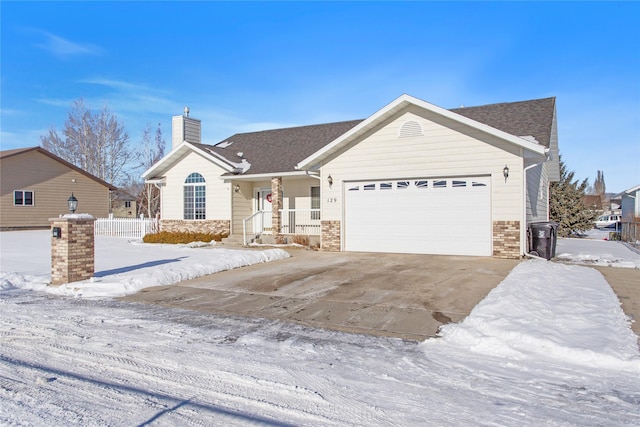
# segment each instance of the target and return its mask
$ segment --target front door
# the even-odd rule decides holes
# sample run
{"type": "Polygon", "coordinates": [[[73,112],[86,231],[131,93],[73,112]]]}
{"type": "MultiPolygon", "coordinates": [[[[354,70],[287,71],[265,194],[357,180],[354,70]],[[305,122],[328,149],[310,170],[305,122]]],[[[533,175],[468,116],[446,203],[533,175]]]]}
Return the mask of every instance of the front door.
{"type": "Polygon", "coordinates": [[[272,195],[271,188],[260,188],[256,194],[256,212],[263,212],[262,214],[254,217],[254,230],[261,230],[269,235],[272,231],[272,195]]]}

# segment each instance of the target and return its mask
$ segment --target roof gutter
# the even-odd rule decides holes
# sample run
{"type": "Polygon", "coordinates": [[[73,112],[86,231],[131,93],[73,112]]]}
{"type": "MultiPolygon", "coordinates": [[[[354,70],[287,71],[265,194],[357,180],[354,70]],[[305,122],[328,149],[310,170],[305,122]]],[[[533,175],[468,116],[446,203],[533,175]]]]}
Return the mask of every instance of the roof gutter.
{"type": "Polygon", "coordinates": [[[276,176],[283,177],[303,177],[307,176],[306,171],[302,171],[288,172],[284,172],[262,173],[259,174],[235,175],[224,174],[219,176],[218,179],[225,180],[253,181],[261,179],[269,179],[276,176]]]}

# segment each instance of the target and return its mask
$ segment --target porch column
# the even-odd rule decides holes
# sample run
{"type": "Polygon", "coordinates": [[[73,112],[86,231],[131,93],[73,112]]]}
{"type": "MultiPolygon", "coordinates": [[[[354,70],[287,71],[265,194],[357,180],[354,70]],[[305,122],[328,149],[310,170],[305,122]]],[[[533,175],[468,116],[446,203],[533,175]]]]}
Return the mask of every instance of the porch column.
{"type": "Polygon", "coordinates": [[[275,238],[277,243],[279,243],[282,225],[281,210],[283,206],[282,177],[272,177],[271,181],[272,205],[272,232],[275,238]]]}

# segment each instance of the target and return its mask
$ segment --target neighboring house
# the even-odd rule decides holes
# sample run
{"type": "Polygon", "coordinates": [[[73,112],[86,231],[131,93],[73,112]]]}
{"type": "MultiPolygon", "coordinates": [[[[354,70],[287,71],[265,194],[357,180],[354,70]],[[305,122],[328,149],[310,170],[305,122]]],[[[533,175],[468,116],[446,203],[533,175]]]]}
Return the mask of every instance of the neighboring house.
{"type": "Polygon", "coordinates": [[[584,202],[585,207],[593,212],[598,214],[603,212],[603,195],[585,195],[583,199],[583,204],[584,202]]]}
{"type": "Polygon", "coordinates": [[[366,119],[360,120],[236,134],[215,145],[200,144],[200,121],[186,116],[173,117],[172,151],[143,174],[146,182],[161,186],[161,227],[166,230],[194,230],[246,235],[252,239],[258,236],[303,234],[319,236],[322,250],[355,251],[519,257],[527,251],[526,228],[530,222],[548,221],[549,215],[549,182],[559,180],[558,144],[554,98],[446,110],[408,95],[404,94],[366,119]]]}
{"type": "Polygon", "coordinates": [[[615,196],[615,198],[621,197],[621,208],[622,222],[634,222],[635,218],[640,218],[640,185],[637,185],[615,196]]]}
{"type": "Polygon", "coordinates": [[[137,198],[123,190],[118,189],[111,192],[111,212],[115,218],[137,218],[137,198]]]}
{"type": "Polygon", "coordinates": [[[109,212],[109,192],[116,188],[109,184],[40,147],[26,148],[0,151],[0,229],[43,228],[50,227],[49,219],[69,213],[67,199],[73,194],[78,200],[78,213],[88,213],[96,217],[106,217],[109,212]]]}

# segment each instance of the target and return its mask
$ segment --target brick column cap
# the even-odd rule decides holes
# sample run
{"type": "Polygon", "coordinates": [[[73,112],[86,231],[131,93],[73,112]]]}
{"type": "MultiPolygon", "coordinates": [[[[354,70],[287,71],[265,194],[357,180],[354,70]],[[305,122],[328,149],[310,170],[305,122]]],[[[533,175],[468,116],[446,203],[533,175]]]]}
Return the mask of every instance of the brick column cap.
{"type": "Polygon", "coordinates": [[[82,221],[96,221],[95,217],[89,214],[66,214],[56,218],[49,218],[49,222],[61,222],[82,221]]]}

